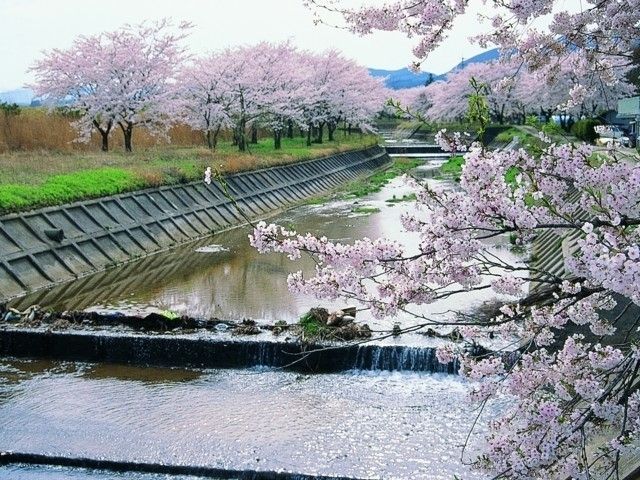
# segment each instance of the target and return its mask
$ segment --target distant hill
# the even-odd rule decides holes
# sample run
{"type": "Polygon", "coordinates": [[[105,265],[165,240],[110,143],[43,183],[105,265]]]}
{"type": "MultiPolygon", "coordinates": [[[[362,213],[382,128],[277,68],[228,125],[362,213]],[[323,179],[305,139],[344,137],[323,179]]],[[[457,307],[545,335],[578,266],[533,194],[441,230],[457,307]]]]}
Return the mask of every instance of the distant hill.
{"type": "Polygon", "coordinates": [[[467,59],[465,59],[459,63],[453,68],[449,71],[455,70],[473,63],[485,63],[496,60],[498,59],[500,55],[499,50],[494,48],[490,50],[486,51],[467,59]]]}
{"type": "Polygon", "coordinates": [[[387,87],[395,90],[400,89],[410,88],[418,86],[422,86],[432,81],[435,81],[441,78],[441,76],[428,72],[413,72],[407,68],[396,70],[374,69],[370,68],[369,71],[373,77],[386,77],[385,83],[387,87]]]}
{"type": "Polygon", "coordinates": [[[439,75],[428,72],[421,72],[415,73],[407,68],[396,70],[375,69],[371,68],[368,70],[373,77],[386,77],[385,83],[387,87],[395,90],[422,86],[433,81],[443,80],[446,76],[450,72],[473,63],[483,63],[492,61],[499,58],[499,53],[498,49],[492,49],[469,58],[462,61],[448,72],[439,75]]]}
{"type": "Polygon", "coordinates": [[[23,106],[27,106],[31,105],[34,95],[32,90],[26,88],[17,89],[8,91],[0,92],[0,102],[13,103],[23,106]]]}

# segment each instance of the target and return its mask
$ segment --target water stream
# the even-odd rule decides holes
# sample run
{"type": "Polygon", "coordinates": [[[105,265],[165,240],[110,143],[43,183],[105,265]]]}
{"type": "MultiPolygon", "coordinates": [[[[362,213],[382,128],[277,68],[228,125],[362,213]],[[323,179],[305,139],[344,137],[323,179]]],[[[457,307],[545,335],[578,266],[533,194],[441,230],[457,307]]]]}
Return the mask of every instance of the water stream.
{"type": "MultiPolygon", "coordinates": [[[[273,322],[279,320],[294,322],[311,307],[322,306],[332,309],[348,306],[343,301],[329,302],[305,295],[293,294],[287,290],[286,279],[289,272],[298,268],[310,273],[314,262],[304,258],[299,262],[290,262],[284,255],[274,254],[260,255],[247,242],[250,227],[242,227],[218,234],[206,239],[71,283],[21,298],[13,303],[19,310],[35,304],[60,310],[126,311],[143,313],[153,309],[168,310],[197,317],[239,320],[245,318],[273,322]]],[[[413,248],[417,245],[417,236],[402,231],[399,218],[410,206],[410,202],[389,202],[411,192],[401,178],[395,178],[379,192],[363,198],[330,201],[324,204],[301,206],[278,215],[272,221],[294,228],[299,232],[322,234],[335,241],[349,242],[362,237],[376,238],[381,236],[398,240],[413,248]],[[364,208],[380,209],[374,213],[356,213],[364,208]]],[[[425,178],[434,186],[455,188],[455,183],[435,178],[443,158],[431,158],[412,172],[415,176],[425,178]]],[[[468,293],[456,296],[456,309],[469,312],[496,298],[490,291],[468,293]]],[[[374,320],[364,311],[357,319],[369,323],[374,330],[389,330],[396,320],[407,325],[416,320],[407,315],[387,320],[374,320]]],[[[450,302],[441,301],[415,309],[418,313],[443,317],[452,316],[450,302]]],[[[493,248],[497,255],[512,262],[517,258],[503,238],[493,248]]]]}
{"type": "MultiPolygon", "coordinates": [[[[282,470],[308,474],[343,475],[357,478],[452,479],[454,474],[468,480],[487,478],[460,463],[461,448],[475,415],[465,399],[467,385],[454,375],[405,373],[377,374],[355,372],[327,375],[308,375],[262,370],[197,370],[141,368],[118,365],[5,360],[0,363],[0,450],[117,460],[215,466],[237,469],[282,470]]],[[[469,456],[475,451],[477,437],[473,435],[469,456]]],[[[0,477],[8,473],[8,468],[0,469],[0,477]]],[[[21,478],[46,478],[35,475],[21,478]]]]}
{"type": "MultiPolygon", "coordinates": [[[[303,375],[271,369],[213,370],[150,368],[104,364],[4,359],[0,361],[0,450],[126,461],[213,466],[234,469],[270,470],[361,478],[453,480],[454,475],[469,480],[488,478],[461,462],[461,450],[476,414],[466,400],[469,385],[455,375],[405,372],[350,372],[322,375],[303,375]]],[[[12,305],[21,310],[33,304],[60,310],[121,310],[141,313],[160,309],[201,317],[295,322],[310,307],[340,308],[347,305],[289,293],[285,285],[288,272],[298,267],[310,271],[313,265],[307,260],[295,265],[281,255],[260,255],[247,244],[248,227],[242,227],[113,269],[16,300],[12,305]]],[[[401,179],[395,179],[377,193],[364,198],[332,201],[321,205],[301,206],[276,216],[273,221],[306,232],[321,233],[333,240],[347,242],[366,236],[395,238],[414,248],[418,239],[399,229],[399,218],[411,205],[407,202],[389,202],[410,192],[401,179]],[[361,206],[379,209],[377,213],[363,214],[361,206]]],[[[150,480],[167,477],[143,474],[109,474],[79,469],[12,465],[0,467],[0,478],[27,480],[127,478],[150,480]]],[[[489,290],[457,296],[456,309],[471,311],[496,298],[489,290]]],[[[434,178],[442,159],[429,158],[413,174],[426,178],[433,185],[454,189],[456,184],[434,178]]],[[[384,340],[391,344],[429,346],[435,341],[416,335],[384,340]]],[[[443,301],[418,309],[421,314],[451,316],[450,303],[443,301]]],[[[375,320],[362,311],[356,319],[370,324],[374,330],[389,330],[397,319],[375,320]]],[[[493,246],[495,254],[512,262],[518,259],[504,240],[493,246]]],[[[480,432],[472,436],[465,460],[471,459],[481,446],[480,432]]],[[[501,405],[487,407],[483,415],[492,416],[501,405]]],[[[416,320],[404,317],[405,324],[416,320]]]]}

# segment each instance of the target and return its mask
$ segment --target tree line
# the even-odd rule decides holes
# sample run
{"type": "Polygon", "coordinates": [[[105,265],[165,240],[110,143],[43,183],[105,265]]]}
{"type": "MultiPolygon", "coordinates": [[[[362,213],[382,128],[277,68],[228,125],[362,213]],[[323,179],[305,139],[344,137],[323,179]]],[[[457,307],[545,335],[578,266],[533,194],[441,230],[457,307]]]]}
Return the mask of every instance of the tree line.
{"type": "Polygon", "coordinates": [[[352,127],[367,131],[372,129],[372,121],[383,106],[387,93],[382,81],[372,78],[366,69],[332,49],[320,54],[300,50],[287,42],[278,44],[263,42],[256,45],[229,48],[200,57],[192,56],[182,43],[193,26],[185,23],[177,25],[166,19],[158,22],[124,26],[118,30],[77,38],[69,48],[48,50],[32,67],[35,77],[34,92],[50,108],[63,107],[78,114],[73,123],[80,141],[87,141],[95,130],[102,137],[102,151],[109,151],[109,138],[117,128],[123,132],[125,151],[132,152],[134,128],[144,126],[155,135],[166,138],[167,130],[180,121],[202,132],[208,148],[215,149],[220,130],[230,129],[239,151],[245,151],[252,140],[257,142],[257,128],[268,129],[273,135],[274,148],[280,149],[283,135],[292,137],[296,129],[307,136],[307,144],[324,142],[325,128],[330,141],[341,122],[350,131],[352,127]]]}

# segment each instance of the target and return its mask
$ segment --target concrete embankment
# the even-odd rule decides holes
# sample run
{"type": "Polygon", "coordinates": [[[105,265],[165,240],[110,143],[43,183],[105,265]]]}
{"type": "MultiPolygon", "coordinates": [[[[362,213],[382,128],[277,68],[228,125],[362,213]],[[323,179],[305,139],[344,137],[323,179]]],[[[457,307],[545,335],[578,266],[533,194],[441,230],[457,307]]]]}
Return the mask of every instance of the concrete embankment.
{"type": "Polygon", "coordinates": [[[245,219],[238,211],[237,206],[250,218],[257,219],[294,205],[303,200],[329,191],[344,183],[372,172],[391,161],[384,149],[377,146],[361,150],[288,165],[230,175],[225,178],[228,189],[236,204],[226,196],[222,188],[215,182],[209,185],[199,182],[155,188],[0,217],[0,300],[18,297],[26,293],[71,280],[197,239],[245,223],[245,219]]]}

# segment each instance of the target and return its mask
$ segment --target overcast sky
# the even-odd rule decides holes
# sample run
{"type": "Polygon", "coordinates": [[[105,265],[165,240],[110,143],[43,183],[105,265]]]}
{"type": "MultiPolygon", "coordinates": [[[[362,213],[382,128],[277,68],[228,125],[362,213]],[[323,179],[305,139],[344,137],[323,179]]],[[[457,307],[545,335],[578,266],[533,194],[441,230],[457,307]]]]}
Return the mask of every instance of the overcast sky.
{"type": "MultiPolygon", "coordinates": [[[[358,37],[346,31],[323,25],[314,26],[311,12],[302,5],[302,0],[110,0],[106,2],[87,0],[0,0],[0,91],[19,88],[33,79],[27,70],[44,49],[68,47],[76,36],[115,29],[124,24],[169,17],[179,21],[184,20],[192,22],[195,27],[187,42],[194,53],[202,53],[232,45],[249,44],[264,40],[277,41],[289,39],[300,48],[318,51],[331,47],[339,48],[349,57],[368,67],[394,69],[405,67],[413,61],[411,50],[413,43],[400,34],[384,32],[365,37],[358,37]]],[[[448,42],[430,56],[422,68],[435,73],[445,73],[464,57],[469,58],[483,50],[469,43],[465,38],[478,30],[476,15],[471,14],[460,20],[448,42]]]]}

